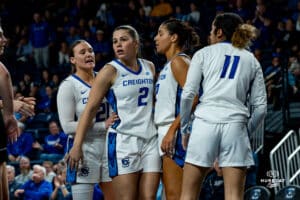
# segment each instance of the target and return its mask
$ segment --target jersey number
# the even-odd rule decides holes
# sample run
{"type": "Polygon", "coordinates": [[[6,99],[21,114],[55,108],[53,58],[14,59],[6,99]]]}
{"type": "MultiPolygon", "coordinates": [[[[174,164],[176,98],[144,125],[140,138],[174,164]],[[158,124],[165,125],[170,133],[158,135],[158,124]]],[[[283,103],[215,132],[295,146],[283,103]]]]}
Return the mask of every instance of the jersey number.
{"type": "MultiPolygon", "coordinates": [[[[233,56],[234,58],[232,65],[230,70],[229,79],[234,79],[235,74],[237,69],[240,58],[240,56],[233,56]]],[[[225,78],[227,71],[229,67],[231,56],[227,55],[225,55],[225,60],[222,71],[220,77],[221,78],[225,78]]]]}
{"type": "Polygon", "coordinates": [[[149,88],[145,87],[143,87],[139,89],[139,92],[140,94],[138,98],[138,106],[146,106],[147,104],[147,102],[145,102],[145,98],[147,98],[149,90],[149,88]]]}
{"type": "Polygon", "coordinates": [[[102,122],[106,120],[109,116],[109,106],[108,102],[104,102],[106,103],[101,103],[98,111],[96,115],[96,122],[102,122]]]}

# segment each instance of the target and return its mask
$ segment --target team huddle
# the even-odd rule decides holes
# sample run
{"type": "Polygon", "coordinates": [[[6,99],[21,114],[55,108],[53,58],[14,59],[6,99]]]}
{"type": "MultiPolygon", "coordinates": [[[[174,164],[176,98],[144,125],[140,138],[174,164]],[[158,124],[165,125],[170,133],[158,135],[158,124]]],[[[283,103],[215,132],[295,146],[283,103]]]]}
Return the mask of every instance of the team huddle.
{"type": "Polygon", "coordinates": [[[57,97],[58,115],[63,131],[69,135],[69,149],[65,158],[68,164],[67,178],[72,184],[73,200],[92,199],[94,184],[99,183],[105,199],[155,199],[160,181],[162,179],[165,199],[193,200],[198,198],[204,178],[216,162],[221,167],[224,179],[225,199],[243,199],[245,180],[247,168],[254,164],[249,136],[262,122],[266,113],[267,102],[263,74],[260,64],[248,49],[251,40],[255,38],[255,28],[244,23],[237,14],[225,13],[216,16],[212,24],[209,40],[211,44],[190,55],[190,50],[199,45],[199,38],[193,28],[181,21],[174,19],[165,20],[160,26],[154,39],[157,53],[166,56],[167,62],[158,75],[151,61],[141,58],[138,53],[140,45],[138,32],[130,25],[119,26],[113,31],[112,42],[115,58],[109,62],[98,72],[94,72],[95,62],[95,54],[90,44],[84,40],[77,40],[70,48],[70,61],[74,70],[60,85],[57,97]]]}

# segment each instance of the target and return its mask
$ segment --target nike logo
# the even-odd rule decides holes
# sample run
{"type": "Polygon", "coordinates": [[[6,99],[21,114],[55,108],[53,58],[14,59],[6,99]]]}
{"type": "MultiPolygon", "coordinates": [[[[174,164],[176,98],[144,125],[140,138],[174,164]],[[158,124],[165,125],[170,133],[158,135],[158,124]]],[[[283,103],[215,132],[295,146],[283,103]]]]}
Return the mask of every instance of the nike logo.
{"type": "Polygon", "coordinates": [[[129,74],[121,74],[122,77],[124,77],[128,75],[129,74]]]}
{"type": "Polygon", "coordinates": [[[85,94],[87,91],[88,90],[84,90],[80,91],[81,94],[85,94]]]}

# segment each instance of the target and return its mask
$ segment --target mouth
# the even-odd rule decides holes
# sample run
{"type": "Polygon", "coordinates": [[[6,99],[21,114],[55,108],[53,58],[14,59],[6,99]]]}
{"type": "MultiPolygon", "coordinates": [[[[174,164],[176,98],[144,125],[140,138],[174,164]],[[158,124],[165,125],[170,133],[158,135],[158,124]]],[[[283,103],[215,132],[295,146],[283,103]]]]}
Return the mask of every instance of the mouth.
{"type": "Polygon", "coordinates": [[[85,62],[85,63],[90,64],[94,64],[95,63],[93,59],[87,59],[85,62]]]}
{"type": "Polygon", "coordinates": [[[117,56],[118,55],[124,54],[124,51],[122,49],[118,49],[116,52],[117,56]]]}

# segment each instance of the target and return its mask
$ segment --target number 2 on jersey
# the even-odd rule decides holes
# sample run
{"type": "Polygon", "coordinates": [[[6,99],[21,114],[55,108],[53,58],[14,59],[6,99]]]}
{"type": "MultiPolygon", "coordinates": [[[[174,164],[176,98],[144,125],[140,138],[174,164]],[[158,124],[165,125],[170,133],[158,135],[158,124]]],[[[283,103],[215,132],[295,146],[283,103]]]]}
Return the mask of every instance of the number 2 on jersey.
{"type": "MultiPolygon", "coordinates": [[[[234,79],[235,74],[237,69],[240,58],[240,56],[233,56],[234,58],[230,71],[229,77],[227,78],[231,79],[234,79]]],[[[231,56],[227,55],[225,55],[225,60],[222,71],[220,77],[221,78],[225,78],[226,74],[230,64],[231,56]]]]}
{"type": "Polygon", "coordinates": [[[147,98],[149,90],[149,88],[147,87],[143,87],[139,89],[139,93],[142,95],[139,95],[138,100],[138,106],[146,106],[147,104],[148,103],[143,100],[146,98],[147,98]]]}

